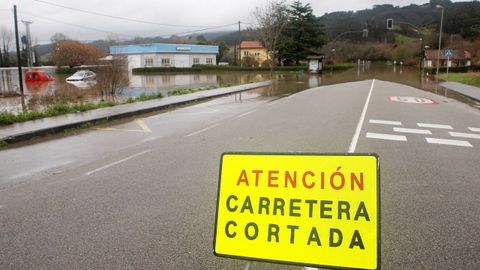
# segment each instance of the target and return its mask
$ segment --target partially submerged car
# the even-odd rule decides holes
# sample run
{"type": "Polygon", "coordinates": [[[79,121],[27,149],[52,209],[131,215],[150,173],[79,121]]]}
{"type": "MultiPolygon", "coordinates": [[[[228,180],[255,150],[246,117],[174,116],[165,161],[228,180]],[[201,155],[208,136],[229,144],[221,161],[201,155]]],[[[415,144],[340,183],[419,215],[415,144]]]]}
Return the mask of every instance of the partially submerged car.
{"type": "Polygon", "coordinates": [[[41,70],[29,70],[31,71],[27,71],[25,75],[25,81],[28,82],[46,82],[55,80],[53,77],[41,70]]]}
{"type": "Polygon", "coordinates": [[[67,82],[78,81],[88,81],[95,80],[96,78],[96,74],[93,72],[89,70],[81,70],[79,71],[78,71],[71,76],[67,78],[66,79],[67,82]]]}

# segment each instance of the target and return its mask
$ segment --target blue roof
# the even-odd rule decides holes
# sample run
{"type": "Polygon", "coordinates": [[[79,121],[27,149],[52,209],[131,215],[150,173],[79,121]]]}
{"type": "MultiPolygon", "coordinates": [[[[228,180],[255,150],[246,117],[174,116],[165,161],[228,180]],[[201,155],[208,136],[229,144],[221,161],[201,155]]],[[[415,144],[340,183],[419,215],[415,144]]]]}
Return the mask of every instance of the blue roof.
{"type": "Polygon", "coordinates": [[[158,53],[184,53],[207,54],[219,54],[219,47],[211,45],[201,45],[179,44],[174,44],[154,43],[151,44],[126,45],[116,46],[110,46],[110,54],[114,55],[123,54],[135,54],[158,53]]]}

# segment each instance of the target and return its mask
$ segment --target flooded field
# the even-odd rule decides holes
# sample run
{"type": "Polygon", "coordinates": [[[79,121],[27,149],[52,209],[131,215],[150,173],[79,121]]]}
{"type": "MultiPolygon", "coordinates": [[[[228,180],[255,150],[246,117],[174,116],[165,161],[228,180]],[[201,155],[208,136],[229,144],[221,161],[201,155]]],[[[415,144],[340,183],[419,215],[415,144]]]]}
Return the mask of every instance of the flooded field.
{"type": "Polygon", "coordinates": [[[113,97],[105,92],[94,82],[82,82],[66,83],[67,75],[55,74],[55,68],[44,68],[45,73],[52,75],[56,80],[49,82],[24,83],[25,96],[23,100],[19,95],[18,74],[16,69],[0,69],[0,111],[20,112],[25,109],[32,110],[40,110],[49,105],[58,102],[78,103],[88,101],[97,101],[109,99],[117,99],[121,100],[146,94],[151,94],[161,92],[165,97],[171,90],[226,86],[242,84],[272,79],[277,79],[271,86],[260,89],[256,92],[266,96],[279,96],[286,95],[314,87],[332,84],[376,78],[382,80],[397,82],[456,99],[476,107],[480,108],[479,103],[454,92],[438,87],[433,77],[425,75],[421,76],[418,68],[391,66],[380,64],[373,65],[358,65],[351,69],[332,73],[328,70],[319,75],[312,75],[302,72],[288,72],[271,74],[267,72],[205,72],[188,74],[184,73],[178,74],[164,73],[143,75],[129,74],[129,86],[118,90],[113,97]]]}

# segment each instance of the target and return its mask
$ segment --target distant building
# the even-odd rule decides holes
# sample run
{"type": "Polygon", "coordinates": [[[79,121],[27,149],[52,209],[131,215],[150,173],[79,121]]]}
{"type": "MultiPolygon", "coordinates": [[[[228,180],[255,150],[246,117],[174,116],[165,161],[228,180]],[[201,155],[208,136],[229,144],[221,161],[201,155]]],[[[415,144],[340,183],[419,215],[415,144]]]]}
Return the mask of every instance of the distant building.
{"type": "Polygon", "coordinates": [[[218,46],[204,45],[176,44],[153,43],[152,44],[123,45],[110,47],[110,54],[116,56],[122,55],[127,56],[129,71],[134,68],[155,67],[191,67],[196,64],[212,65],[216,65],[216,57],[219,52],[218,46]]]}
{"type": "MultiPolygon", "coordinates": [[[[470,66],[471,64],[472,57],[470,52],[466,51],[452,50],[453,56],[449,58],[447,63],[447,57],[445,57],[445,50],[440,50],[440,67],[447,67],[447,64],[450,67],[459,67],[470,66]]],[[[430,49],[425,51],[424,67],[436,67],[437,57],[438,50],[430,49]]]]}
{"type": "Polygon", "coordinates": [[[252,58],[260,64],[262,64],[268,58],[267,54],[267,50],[263,47],[261,42],[257,41],[242,41],[240,44],[240,55],[242,62],[245,57],[250,57],[252,58]]]}

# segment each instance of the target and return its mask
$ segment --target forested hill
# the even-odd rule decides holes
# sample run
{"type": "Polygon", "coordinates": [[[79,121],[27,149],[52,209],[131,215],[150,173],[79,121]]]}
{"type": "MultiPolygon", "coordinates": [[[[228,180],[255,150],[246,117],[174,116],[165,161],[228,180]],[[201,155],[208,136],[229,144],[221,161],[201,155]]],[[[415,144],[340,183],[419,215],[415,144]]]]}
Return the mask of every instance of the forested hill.
{"type": "Polygon", "coordinates": [[[393,18],[395,22],[402,22],[417,26],[438,29],[440,24],[441,10],[435,6],[441,4],[444,8],[444,32],[449,34],[460,35],[464,38],[468,39],[472,39],[480,36],[480,2],[476,1],[462,2],[453,2],[446,0],[431,0],[430,2],[422,5],[411,5],[402,7],[390,5],[376,5],[371,9],[367,9],[355,12],[339,12],[327,13],[321,17],[327,34],[331,38],[335,38],[337,35],[346,31],[357,30],[365,28],[369,29],[369,39],[376,39],[381,42],[386,31],[386,18],[393,18]]]}

